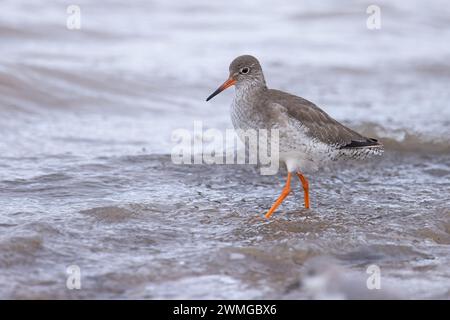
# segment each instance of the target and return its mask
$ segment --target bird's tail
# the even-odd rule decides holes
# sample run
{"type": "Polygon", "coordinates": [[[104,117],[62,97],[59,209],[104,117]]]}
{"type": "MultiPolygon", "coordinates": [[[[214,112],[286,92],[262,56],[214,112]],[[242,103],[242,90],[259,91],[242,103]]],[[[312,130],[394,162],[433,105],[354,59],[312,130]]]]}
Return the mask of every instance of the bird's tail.
{"type": "Polygon", "coordinates": [[[352,141],[350,143],[339,148],[339,157],[342,157],[354,159],[363,159],[367,158],[371,156],[377,156],[383,154],[384,150],[384,146],[377,140],[372,138],[368,138],[363,141],[352,141]]]}

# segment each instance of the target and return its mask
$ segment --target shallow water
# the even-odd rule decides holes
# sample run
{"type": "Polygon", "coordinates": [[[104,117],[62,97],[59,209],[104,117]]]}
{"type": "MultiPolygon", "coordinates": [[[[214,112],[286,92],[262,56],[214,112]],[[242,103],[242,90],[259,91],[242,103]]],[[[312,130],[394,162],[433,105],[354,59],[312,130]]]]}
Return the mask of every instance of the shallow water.
{"type": "Polygon", "coordinates": [[[294,285],[304,277],[304,266],[312,258],[324,255],[337,260],[328,266],[343,265],[364,277],[367,265],[376,264],[382,269],[383,285],[392,285],[397,294],[405,297],[448,298],[449,276],[450,212],[448,202],[450,159],[448,155],[436,157],[388,153],[381,161],[339,166],[311,177],[312,210],[301,209],[303,200],[299,183],[294,184],[294,192],[270,221],[261,217],[283,185],[282,177],[259,176],[257,168],[249,166],[211,166],[203,165],[181,166],[171,164],[170,157],[149,155],[96,158],[89,163],[76,165],[68,163],[55,173],[39,175],[27,180],[5,180],[1,182],[2,195],[0,205],[7,210],[2,220],[1,260],[2,274],[2,295],[12,298],[59,298],[78,297],[101,298],[257,298],[309,297],[310,292],[294,285]],[[74,264],[80,266],[82,273],[82,290],[75,292],[65,289],[65,267],[74,264]]]}
{"type": "Polygon", "coordinates": [[[450,111],[449,102],[450,54],[448,8],[443,1],[419,2],[378,2],[382,10],[382,30],[367,31],[365,10],[370,3],[347,1],[337,6],[333,2],[283,1],[276,8],[251,1],[232,6],[208,1],[167,4],[163,1],[101,4],[78,0],[82,13],[82,30],[70,31],[65,28],[66,2],[58,1],[38,6],[35,1],[3,1],[0,28],[2,54],[0,58],[0,218],[0,298],[353,298],[357,297],[450,298],[450,111]],[[339,120],[382,141],[388,149],[383,157],[372,161],[340,163],[310,176],[312,210],[303,210],[303,194],[296,180],[292,194],[269,221],[261,218],[283,187],[284,174],[260,177],[258,168],[247,165],[174,165],[170,158],[172,131],[178,128],[192,129],[193,121],[202,120],[205,128],[225,129],[232,126],[228,115],[232,92],[225,92],[207,104],[203,99],[225,79],[230,60],[243,52],[260,57],[269,86],[293,92],[314,101],[339,120]],[[380,267],[382,290],[366,290],[367,266],[374,264],[380,267]],[[66,289],[67,267],[74,264],[81,268],[81,290],[66,289]]]}

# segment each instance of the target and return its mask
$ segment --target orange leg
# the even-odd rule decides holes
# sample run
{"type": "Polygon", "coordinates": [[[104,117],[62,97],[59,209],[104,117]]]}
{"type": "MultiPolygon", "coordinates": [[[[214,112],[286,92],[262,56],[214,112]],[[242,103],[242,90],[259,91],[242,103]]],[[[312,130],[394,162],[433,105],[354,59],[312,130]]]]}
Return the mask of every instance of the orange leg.
{"type": "Polygon", "coordinates": [[[266,214],[265,216],[266,218],[270,218],[271,217],[273,213],[277,208],[284,200],[287,197],[291,190],[290,186],[291,178],[291,174],[289,171],[288,174],[286,184],[282,191],[281,195],[279,197],[266,214]]]}
{"type": "Polygon", "coordinates": [[[310,208],[309,199],[309,185],[308,181],[301,173],[297,173],[297,175],[299,178],[302,184],[304,192],[304,198],[305,208],[309,209],[310,208]]]}

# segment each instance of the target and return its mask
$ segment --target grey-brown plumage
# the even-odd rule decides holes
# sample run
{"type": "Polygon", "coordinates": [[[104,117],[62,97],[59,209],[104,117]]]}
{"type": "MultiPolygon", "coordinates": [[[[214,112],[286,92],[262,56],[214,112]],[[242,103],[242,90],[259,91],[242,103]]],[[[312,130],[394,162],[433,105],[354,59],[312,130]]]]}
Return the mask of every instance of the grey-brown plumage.
{"type": "Polygon", "coordinates": [[[266,100],[264,104],[270,102],[274,102],[286,108],[285,113],[301,122],[308,130],[307,135],[317,139],[327,144],[342,148],[364,147],[368,146],[379,145],[375,139],[367,138],[341,124],[332,118],[324,111],[308,100],[278,90],[268,89],[264,95],[266,100]]]}
{"type": "Polygon", "coordinates": [[[267,129],[278,128],[280,133],[280,157],[291,171],[317,169],[324,161],[345,158],[361,159],[368,156],[382,153],[383,147],[377,140],[365,137],[335,120],[324,111],[308,100],[282,91],[267,88],[262,69],[257,59],[252,56],[246,55],[236,58],[230,65],[230,77],[236,80],[236,93],[231,110],[233,124],[236,129],[267,129]]]}
{"type": "Polygon", "coordinates": [[[377,155],[383,153],[383,146],[376,139],[368,138],[341,124],[332,118],[325,112],[310,101],[294,95],[277,90],[267,88],[262,69],[257,59],[249,55],[242,55],[233,60],[229,68],[230,73],[229,79],[207,98],[207,101],[219,93],[232,85],[236,86],[235,96],[231,108],[232,123],[243,141],[248,134],[244,133],[254,130],[277,130],[279,135],[279,159],[286,164],[288,175],[286,183],[281,194],[265,216],[269,218],[290,192],[290,186],[292,173],[296,173],[301,181],[305,196],[305,207],[309,209],[309,184],[302,172],[315,170],[328,161],[344,158],[362,159],[372,155],[377,155]]]}

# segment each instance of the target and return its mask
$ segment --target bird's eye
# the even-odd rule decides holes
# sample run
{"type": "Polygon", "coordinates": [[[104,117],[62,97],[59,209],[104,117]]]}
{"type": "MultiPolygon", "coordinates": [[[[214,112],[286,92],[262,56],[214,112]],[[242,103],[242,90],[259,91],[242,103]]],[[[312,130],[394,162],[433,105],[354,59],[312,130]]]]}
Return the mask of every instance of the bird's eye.
{"type": "Polygon", "coordinates": [[[242,74],[246,74],[251,70],[247,67],[245,67],[241,69],[240,73],[242,74]]]}

